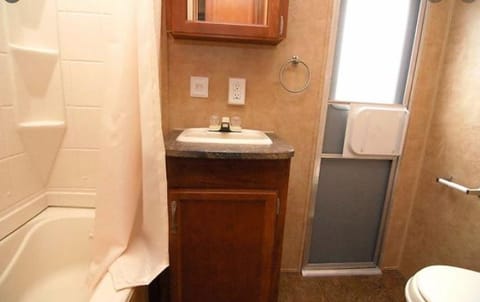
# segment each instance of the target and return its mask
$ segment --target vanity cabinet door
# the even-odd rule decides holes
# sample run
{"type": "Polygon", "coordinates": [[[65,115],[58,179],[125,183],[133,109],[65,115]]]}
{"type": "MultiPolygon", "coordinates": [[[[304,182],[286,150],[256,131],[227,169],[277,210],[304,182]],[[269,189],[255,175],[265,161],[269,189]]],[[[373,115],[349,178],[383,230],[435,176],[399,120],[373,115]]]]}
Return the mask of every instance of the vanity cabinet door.
{"type": "Polygon", "coordinates": [[[275,242],[275,231],[278,209],[278,199],[276,191],[262,190],[218,190],[196,189],[171,189],[169,193],[170,225],[170,249],[172,293],[172,301],[193,302],[259,302],[272,301],[272,273],[274,269],[273,259],[275,242]]]}

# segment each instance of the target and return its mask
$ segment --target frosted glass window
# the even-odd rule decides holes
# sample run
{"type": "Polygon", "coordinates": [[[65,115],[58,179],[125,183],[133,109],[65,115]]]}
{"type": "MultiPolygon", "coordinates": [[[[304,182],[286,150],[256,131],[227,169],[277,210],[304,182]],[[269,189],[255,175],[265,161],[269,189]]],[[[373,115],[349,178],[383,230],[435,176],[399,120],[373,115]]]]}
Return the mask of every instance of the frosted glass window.
{"type": "Polygon", "coordinates": [[[385,104],[402,103],[405,89],[419,11],[420,1],[404,0],[387,1],[383,0],[344,0],[342,2],[336,51],[334,72],[330,99],[335,100],[353,102],[381,103],[385,104]]]}

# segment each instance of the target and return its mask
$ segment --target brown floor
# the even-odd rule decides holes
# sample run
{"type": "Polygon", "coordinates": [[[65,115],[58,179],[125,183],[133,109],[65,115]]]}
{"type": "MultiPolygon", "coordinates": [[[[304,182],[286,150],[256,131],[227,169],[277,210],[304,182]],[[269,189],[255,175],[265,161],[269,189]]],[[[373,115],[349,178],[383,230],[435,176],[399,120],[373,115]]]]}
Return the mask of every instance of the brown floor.
{"type": "Polygon", "coordinates": [[[348,302],[352,301],[365,302],[405,302],[404,293],[405,279],[398,271],[387,271],[381,276],[359,276],[337,277],[315,277],[303,278],[300,274],[294,273],[282,273],[280,283],[280,289],[278,302],[348,302]]]}

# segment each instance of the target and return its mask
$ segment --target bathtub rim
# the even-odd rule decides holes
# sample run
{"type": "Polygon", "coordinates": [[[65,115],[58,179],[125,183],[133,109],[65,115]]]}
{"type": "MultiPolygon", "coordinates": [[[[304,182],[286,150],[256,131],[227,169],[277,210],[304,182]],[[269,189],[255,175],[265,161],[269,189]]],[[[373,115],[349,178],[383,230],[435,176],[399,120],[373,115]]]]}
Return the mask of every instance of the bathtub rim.
{"type": "Polygon", "coordinates": [[[47,207],[31,219],[15,230],[0,240],[0,251],[4,248],[14,251],[12,255],[7,255],[6,265],[0,265],[0,286],[7,277],[17,261],[29,240],[35,233],[35,230],[50,222],[64,219],[75,218],[85,218],[94,219],[95,210],[86,208],[47,207]]]}
{"type": "Polygon", "coordinates": [[[83,208],[96,208],[96,194],[94,191],[74,192],[69,192],[51,190],[32,195],[0,211],[0,241],[7,237],[7,236],[21,227],[49,207],[83,208]]]}
{"type": "MultiPolygon", "coordinates": [[[[32,218],[21,225],[4,237],[0,239],[0,252],[3,248],[12,250],[5,263],[0,262],[0,285],[4,282],[15,265],[16,261],[21,254],[23,249],[35,232],[35,230],[50,222],[64,219],[75,218],[83,218],[94,219],[95,215],[95,208],[85,207],[55,206],[47,206],[32,218]]],[[[117,302],[130,301],[134,294],[134,288],[129,288],[121,290],[115,290],[112,279],[108,271],[101,280],[93,292],[90,302],[99,301],[105,301],[108,296],[108,301],[117,302]]]]}

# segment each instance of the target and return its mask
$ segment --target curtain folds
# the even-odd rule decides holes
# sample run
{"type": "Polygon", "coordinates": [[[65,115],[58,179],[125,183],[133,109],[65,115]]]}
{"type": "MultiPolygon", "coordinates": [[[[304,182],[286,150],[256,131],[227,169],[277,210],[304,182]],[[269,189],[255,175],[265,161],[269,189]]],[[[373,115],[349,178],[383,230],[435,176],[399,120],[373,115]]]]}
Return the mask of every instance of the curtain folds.
{"type": "Polygon", "coordinates": [[[107,91],[103,108],[99,171],[99,181],[97,189],[97,204],[94,237],[94,248],[93,257],[87,283],[93,289],[104,276],[112,278],[116,290],[147,284],[168,266],[168,222],[165,156],[161,122],[160,92],[159,83],[159,43],[160,7],[151,0],[110,1],[114,7],[106,27],[108,48],[106,66],[108,71],[105,83],[107,91]]]}

